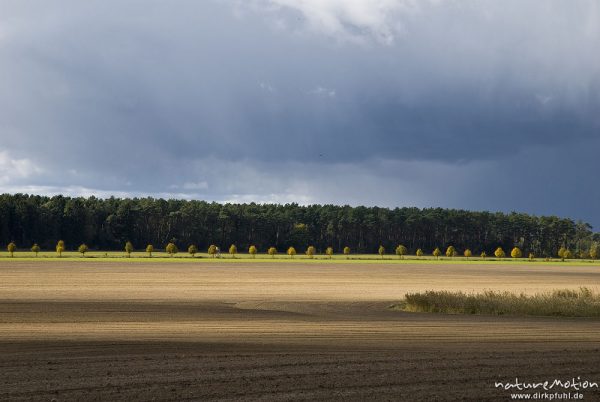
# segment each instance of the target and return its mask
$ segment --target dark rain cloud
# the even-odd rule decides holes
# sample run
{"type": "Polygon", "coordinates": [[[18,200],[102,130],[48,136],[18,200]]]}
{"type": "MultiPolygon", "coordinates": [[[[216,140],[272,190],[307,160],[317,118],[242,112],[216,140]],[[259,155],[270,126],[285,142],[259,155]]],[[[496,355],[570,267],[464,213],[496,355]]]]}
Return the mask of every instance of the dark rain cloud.
{"type": "Polygon", "coordinates": [[[325,202],[364,204],[439,206],[565,214],[600,225],[597,184],[581,179],[600,169],[596,155],[600,139],[600,8],[594,1],[421,2],[382,0],[264,1],[91,1],[27,2],[7,0],[0,17],[0,133],[3,150],[0,154],[0,186],[3,191],[20,191],[183,196],[221,200],[325,202]]]}

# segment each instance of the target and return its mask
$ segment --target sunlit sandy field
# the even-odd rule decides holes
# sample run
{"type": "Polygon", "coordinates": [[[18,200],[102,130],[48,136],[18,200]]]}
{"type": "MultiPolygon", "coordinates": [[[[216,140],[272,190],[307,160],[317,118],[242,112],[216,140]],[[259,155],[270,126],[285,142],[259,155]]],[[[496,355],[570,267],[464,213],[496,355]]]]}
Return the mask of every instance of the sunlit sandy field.
{"type": "MultiPolygon", "coordinates": [[[[1,259],[0,272],[0,399],[70,399],[175,400],[217,399],[310,400],[318,399],[447,400],[508,400],[509,392],[494,389],[494,381],[525,377],[535,381],[582,376],[600,382],[600,319],[439,315],[401,312],[387,308],[409,291],[444,290],[479,291],[489,289],[532,293],[547,290],[585,286],[600,291],[600,266],[594,264],[476,263],[403,262],[387,263],[328,261],[202,261],[179,264],[166,261],[137,261],[1,259]]],[[[586,392],[586,401],[599,397],[598,390],[586,392]]]]}

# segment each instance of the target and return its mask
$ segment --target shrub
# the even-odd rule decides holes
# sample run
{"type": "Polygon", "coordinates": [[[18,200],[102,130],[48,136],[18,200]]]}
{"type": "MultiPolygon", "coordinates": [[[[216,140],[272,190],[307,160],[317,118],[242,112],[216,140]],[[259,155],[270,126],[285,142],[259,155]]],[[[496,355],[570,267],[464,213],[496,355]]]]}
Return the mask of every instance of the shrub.
{"type": "Polygon", "coordinates": [[[498,258],[503,258],[505,257],[505,253],[503,249],[500,247],[498,247],[494,253],[494,255],[498,258]]]}
{"type": "Polygon", "coordinates": [[[522,253],[520,249],[518,247],[514,247],[511,252],[511,257],[514,258],[520,258],[522,257],[522,253]]]}
{"type": "Polygon", "coordinates": [[[250,255],[252,255],[253,258],[255,258],[255,256],[257,253],[257,248],[253,245],[250,246],[248,251],[250,255]]]}
{"type": "Polygon", "coordinates": [[[130,259],[131,254],[134,250],[133,244],[129,241],[127,241],[125,245],[125,251],[127,254],[130,259]]]}
{"type": "Polygon", "coordinates": [[[16,248],[16,244],[14,242],[10,242],[7,247],[7,251],[9,252],[11,258],[12,257],[13,257],[17,247],[16,248]]]}
{"type": "Polygon", "coordinates": [[[65,250],[65,244],[63,240],[59,240],[57,243],[56,247],[56,251],[60,258],[61,256],[62,258],[62,252],[66,251],[65,250]]]}
{"type": "Polygon", "coordinates": [[[82,253],[82,257],[85,257],[85,254],[88,250],[88,246],[86,244],[82,244],[78,247],[78,251],[81,255],[82,253]]]}
{"type": "Polygon", "coordinates": [[[37,258],[39,251],[40,253],[40,246],[36,243],[31,247],[31,251],[36,254],[35,255],[37,258]]]}
{"type": "Polygon", "coordinates": [[[173,257],[174,254],[178,253],[178,249],[174,242],[169,242],[171,243],[168,243],[165,249],[167,253],[168,253],[170,257],[173,257]]]}
{"type": "Polygon", "coordinates": [[[210,245],[208,249],[208,253],[211,257],[215,258],[215,257],[217,253],[217,246],[215,245],[210,245]]]}
{"type": "Polygon", "coordinates": [[[291,257],[289,258],[293,258],[296,254],[296,251],[294,247],[289,247],[287,251],[287,254],[291,257]]]}
{"type": "Polygon", "coordinates": [[[327,247],[326,252],[325,252],[328,257],[329,255],[329,259],[331,259],[334,252],[333,253],[333,248],[331,247],[327,247]]]}
{"type": "Polygon", "coordinates": [[[398,245],[395,251],[399,258],[403,259],[403,256],[407,254],[407,248],[403,245],[398,245]]]}

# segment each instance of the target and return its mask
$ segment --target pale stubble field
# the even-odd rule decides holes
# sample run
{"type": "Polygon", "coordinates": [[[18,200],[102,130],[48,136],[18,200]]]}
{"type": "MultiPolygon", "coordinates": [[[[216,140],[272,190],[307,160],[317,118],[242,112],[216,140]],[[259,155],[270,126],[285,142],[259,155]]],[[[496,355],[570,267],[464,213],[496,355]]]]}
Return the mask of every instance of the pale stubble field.
{"type": "MultiPolygon", "coordinates": [[[[453,400],[458,399],[497,400],[508,397],[507,392],[494,389],[494,380],[509,380],[517,376],[541,380],[559,376],[583,376],[600,382],[600,320],[580,318],[468,316],[407,313],[387,308],[410,291],[437,290],[481,291],[488,289],[532,293],[554,289],[586,287],[600,290],[600,267],[533,264],[430,264],[403,262],[385,264],[322,262],[248,262],[148,263],[136,261],[17,261],[0,261],[0,370],[0,398],[13,400],[46,399],[200,400],[211,399],[310,399],[453,400]]],[[[589,391],[585,400],[597,399],[598,391],[589,391]]]]}

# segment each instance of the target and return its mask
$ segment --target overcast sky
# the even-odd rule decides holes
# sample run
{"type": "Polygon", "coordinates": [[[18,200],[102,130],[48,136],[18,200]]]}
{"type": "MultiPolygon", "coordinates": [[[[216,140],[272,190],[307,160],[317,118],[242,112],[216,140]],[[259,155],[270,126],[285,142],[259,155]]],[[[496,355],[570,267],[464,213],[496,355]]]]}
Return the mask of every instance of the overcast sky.
{"type": "Polygon", "coordinates": [[[0,192],[111,196],[162,196],[224,201],[327,203],[358,205],[440,207],[559,215],[585,220],[600,230],[600,3],[593,0],[554,1],[550,0],[443,1],[387,0],[65,0],[46,1],[0,0],[0,192]]]}

